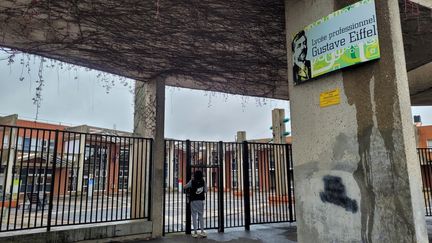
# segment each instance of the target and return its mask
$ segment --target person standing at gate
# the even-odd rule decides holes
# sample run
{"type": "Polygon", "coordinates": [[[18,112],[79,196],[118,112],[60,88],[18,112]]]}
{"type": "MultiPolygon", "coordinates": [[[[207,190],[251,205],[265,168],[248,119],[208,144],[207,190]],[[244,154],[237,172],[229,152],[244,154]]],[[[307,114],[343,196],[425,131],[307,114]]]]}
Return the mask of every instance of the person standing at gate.
{"type": "Polygon", "coordinates": [[[207,193],[207,188],[205,180],[203,178],[203,172],[199,170],[194,172],[193,178],[184,186],[184,189],[189,189],[190,203],[191,208],[192,220],[194,231],[191,235],[195,238],[199,236],[202,237],[208,236],[204,230],[204,222],[203,215],[204,209],[205,193],[207,193]],[[198,233],[198,228],[202,229],[200,233],[198,233]]]}

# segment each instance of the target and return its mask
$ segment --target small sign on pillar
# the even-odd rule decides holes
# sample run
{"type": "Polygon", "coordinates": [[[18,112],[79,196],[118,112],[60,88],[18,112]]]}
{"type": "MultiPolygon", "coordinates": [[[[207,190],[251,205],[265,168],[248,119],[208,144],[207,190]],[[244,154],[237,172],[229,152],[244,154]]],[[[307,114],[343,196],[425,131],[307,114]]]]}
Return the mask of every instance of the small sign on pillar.
{"type": "Polygon", "coordinates": [[[320,93],[320,107],[326,107],[340,104],[340,92],[339,88],[336,88],[336,89],[320,93]]]}

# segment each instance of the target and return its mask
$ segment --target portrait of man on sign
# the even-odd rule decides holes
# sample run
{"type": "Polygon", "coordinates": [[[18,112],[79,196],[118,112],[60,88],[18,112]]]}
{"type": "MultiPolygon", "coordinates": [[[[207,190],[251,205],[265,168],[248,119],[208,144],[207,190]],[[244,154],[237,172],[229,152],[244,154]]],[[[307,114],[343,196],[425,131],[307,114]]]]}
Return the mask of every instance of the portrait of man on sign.
{"type": "Polygon", "coordinates": [[[311,62],[306,59],[308,50],[307,45],[307,39],[304,29],[295,36],[292,42],[293,59],[294,63],[293,68],[293,72],[294,80],[295,84],[299,84],[311,78],[312,78],[311,71],[311,62]]]}

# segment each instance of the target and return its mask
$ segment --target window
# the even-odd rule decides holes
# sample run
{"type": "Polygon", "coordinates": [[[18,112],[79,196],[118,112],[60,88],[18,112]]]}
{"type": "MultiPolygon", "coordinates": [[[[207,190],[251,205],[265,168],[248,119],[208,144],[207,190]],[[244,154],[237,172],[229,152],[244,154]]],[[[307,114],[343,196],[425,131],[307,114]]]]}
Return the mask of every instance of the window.
{"type": "Polygon", "coordinates": [[[235,171],[237,170],[237,163],[235,159],[232,159],[232,170],[235,171]]]}
{"type": "Polygon", "coordinates": [[[18,137],[18,148],[16,149],[21,149],[23,144],[23,138],[22,137],[18,137]]]}
{"type": "MultiPolygon", "coordinates": [[[[84,177],[84,187],[87,188],[88,184],[88,178],[93,179],[93,190],[104,190],[107,185],[108,185],[107,178],[108,173],[107,168],[107,154],[108,150],[106,146],[102,146],[97,144],[86,144],[85,151],[85,155],[83,171],[84,177]]],[[[120,163],[119,170],[123,169],[121,158],[120,159],[120,163]]]]}
{"type": "MultiPolygon", "coordinates": [[[[48,148],[50,152],[53,152],[54,151],[54,147],[55,141],[53,140],[49,140],[49,144],[48,145],[48,140],[44,140],[43,143],[43,150],[44,152],[48,152],[48,148]]],[[[39,145],[38,146],[40,149],[39,145]]]]}
{"type": "Polygon", "coordinates": [[[30,138],[24,138],[24,151],[28,151],[30,150],[31,140],[30,138]]]}
{"type": "Polygon", "coordinates": [[[427,140],[427,146],[428,148],[432,148],[432,140],[427,140]]]}
{"type": "Polygon", "coordinates": [[[68,185],[68,190],[71,191],[76,191],[78,184],[78,169],[76,168],[74,168],[69,170],[68,185]]]}
{"type": "Polygon", "coordinates": [[[28,151],[32,151],[32,152],[36,151],[36,143],[39,143],[37,144],[38,146],[40,150],[40,144],[41,140],[40,139],[38,140],[35,138],[24,138],[24,152],[28,151]]]}
{"type": "Polygon", "coordinates": [[[9,146],[9,136],[7,135],[4,136],[3,144],[3,148],[8,148],[9,146]]]}
{"type": "Polygon", "coordinates": [[[211,162],[212,160],[211,164],[214,165],[218,165],[218,155],[217,151],[212,151],[211,155],[212,157],[211,162]]]}
{"type": "Polygon", "coordinates": [[[128,185],[129,165],[129,154],[130,152],[128,148],[122,148],[120,151],[119,165],[119,170],[118,174],[119,178],[119,189],[127,189],[128,185]]]}
{"type": "Polygon", "coordinates": [[[55,140],[54,142],[54,140],[50,140],[49,145],[50,151],[54,151],[55,140]]]}

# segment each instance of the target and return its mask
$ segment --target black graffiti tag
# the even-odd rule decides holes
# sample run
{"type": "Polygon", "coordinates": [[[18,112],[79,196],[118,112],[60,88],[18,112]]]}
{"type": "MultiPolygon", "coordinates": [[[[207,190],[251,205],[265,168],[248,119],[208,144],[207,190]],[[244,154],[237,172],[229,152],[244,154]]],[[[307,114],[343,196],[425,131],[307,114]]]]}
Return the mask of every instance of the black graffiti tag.
{"type": "Polygon", "coordinates": [[[346,190],[341,178],[339,177],[327,175],[323,178],[324,186],[324,191],[320,193],[320,197],[323,203],[331,203],[344,208],[347,211],[354,213],[358,211],[357,201],[349,198],[346,194],[346,190]]]}

